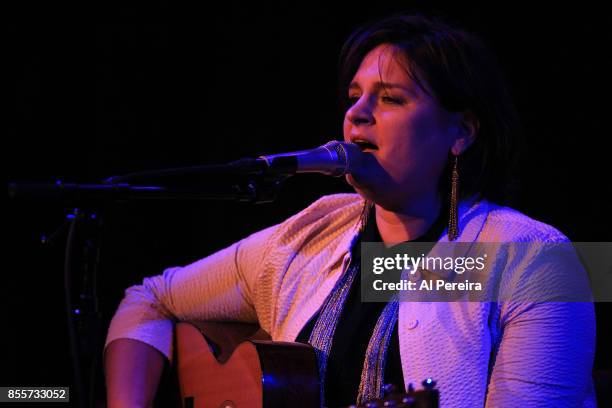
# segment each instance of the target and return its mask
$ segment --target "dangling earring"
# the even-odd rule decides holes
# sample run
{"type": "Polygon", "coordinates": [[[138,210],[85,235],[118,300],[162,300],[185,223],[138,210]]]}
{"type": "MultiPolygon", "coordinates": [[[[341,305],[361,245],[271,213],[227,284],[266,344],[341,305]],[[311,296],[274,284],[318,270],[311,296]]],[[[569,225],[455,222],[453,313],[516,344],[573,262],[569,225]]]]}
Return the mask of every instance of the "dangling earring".
{"type": "Polygon", "coordinates": [[[458,156],[454,156],[454,161],[452,170],[451,181],[450,208],[449,214],[449,218],[448,237],[449,241],[453,241],[457,238],[458,234],[458,187],[459,182],[458,161],[458,156]]]}
{"type": "Polygon", "coordinates": [[[369,219],[371,212],[372,208],[375,204],[371,201],[366,199],[364,203],[360,217],[359,226],[360,224],[359,231],[361,234],[365,229],[365,227],[369,219]]]}

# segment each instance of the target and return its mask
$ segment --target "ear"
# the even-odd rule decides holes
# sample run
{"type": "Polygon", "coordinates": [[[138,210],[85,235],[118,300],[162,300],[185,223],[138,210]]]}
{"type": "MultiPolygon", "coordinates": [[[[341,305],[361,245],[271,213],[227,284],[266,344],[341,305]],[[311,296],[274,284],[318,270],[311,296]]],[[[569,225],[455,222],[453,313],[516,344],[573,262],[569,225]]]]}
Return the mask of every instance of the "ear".
{"type": "Polygon", "coordinates": [[[451,151],[453,155],[458,156],[465,152],[475,140],[478,134],[480,126],[478,118],[470,111],[463,112],[457,113],[456,122],[456,128],[457,130],[454,141],[451,146],[451,151]]]}

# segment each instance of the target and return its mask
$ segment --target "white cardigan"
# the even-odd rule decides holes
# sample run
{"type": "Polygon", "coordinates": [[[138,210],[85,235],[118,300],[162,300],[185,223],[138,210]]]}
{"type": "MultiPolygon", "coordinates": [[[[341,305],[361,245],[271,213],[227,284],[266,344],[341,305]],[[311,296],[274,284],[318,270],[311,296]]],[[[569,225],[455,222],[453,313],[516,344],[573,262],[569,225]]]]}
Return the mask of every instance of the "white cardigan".
{"type": "MultiPolygon", "coordinates": [[[[258,322],[276,341],[293,341],[308,321],[318,310],[350,262],[351,247],[357,238],[363,199],[356,194],[341,194],[324,197],[282,223],[256,233],[225,249],[187,266],[167,269],[162,275],[146,278],[141,285],[129,287],[111,323],[105,344],[119,338],[135,339],[153,346],[171,359],[173,321],[205,320],[258,322]]],[[[595,406],[591,372],[594,353],[595,319],[591,303],[552,303],[400,302],[398,326],[400,351],[405,382],[419,387],[422,380],[430,376],[437,381],[442,407],[560,407],[595,406]]],[[[559,231],[511,209],[484,201],[462,202],[459,208],[459,242],[562,242],[568,240],[559,231]]],[[[509,260],[491,273],[521,279],[524,268],[511,266],[524,264],[520,258],[509,260]]],[[[446,230],[439,241],[447,241],[446,230]]]]}

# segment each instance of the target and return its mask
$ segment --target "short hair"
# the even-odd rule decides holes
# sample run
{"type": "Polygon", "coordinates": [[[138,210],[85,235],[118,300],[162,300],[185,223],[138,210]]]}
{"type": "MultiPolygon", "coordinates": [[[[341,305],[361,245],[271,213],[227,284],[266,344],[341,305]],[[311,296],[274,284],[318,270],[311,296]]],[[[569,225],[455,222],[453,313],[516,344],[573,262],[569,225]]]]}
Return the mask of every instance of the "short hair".
{"type": "MultiPolygon", "coordinates": [[[[516,161],[516,149],[522,133],[518,117],[503,76],[496,60],[480,38],[437,18],[420,15],[393,15],[366,25],[356,30],[345,43],[340,54],[339,73],[341,104],[345,112],[348,107],[348,86],[368,52],[382,44],[391,44],[404,55],[407,73],[415,83],[437,100],[440,105],[449,112],[460,112],[469,111],[479,119],[480,127],[475,141],[460,158],[459,163],[461,186],[459,191],[461,199],[476,194],[497,202],[507,202],[516,186],[512,177],[516,161]]],[[[440,190],[447,193],[450,183],[450,159],[440,184],[440,190]]]]}

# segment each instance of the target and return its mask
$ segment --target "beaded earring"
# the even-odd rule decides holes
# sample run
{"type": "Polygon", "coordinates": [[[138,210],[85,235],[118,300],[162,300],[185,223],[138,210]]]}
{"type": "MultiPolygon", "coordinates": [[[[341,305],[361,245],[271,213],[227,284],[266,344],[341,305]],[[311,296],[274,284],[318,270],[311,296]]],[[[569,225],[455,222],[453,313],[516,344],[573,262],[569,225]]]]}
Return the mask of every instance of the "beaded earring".
{"type": "Polygon", "coordinates": [[[459,183],[458,160],[458,156],[454,156],[453,162],[454,161],[452,170],[451,181],[451,186],[449,218],[448,237],[449,241],[452,241],[456,239],[458,235],[458,193],[459,183]]]}

